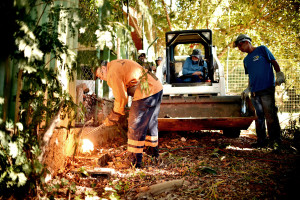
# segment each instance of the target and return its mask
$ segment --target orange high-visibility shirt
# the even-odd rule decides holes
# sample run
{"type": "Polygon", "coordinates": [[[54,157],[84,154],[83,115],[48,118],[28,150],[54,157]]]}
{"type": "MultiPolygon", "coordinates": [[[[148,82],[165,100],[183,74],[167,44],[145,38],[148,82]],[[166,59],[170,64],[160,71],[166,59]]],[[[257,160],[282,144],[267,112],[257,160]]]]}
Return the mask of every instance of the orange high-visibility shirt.
{"type": "MultiPolygon", "coordinates": [[[[108,86],[112,89],[115,99],[114,104],[114,109],[113,107],[114,112],[119,113],[125,115],[124,109],[126,104],[128,103],[128,97],[127,88],[134,86],[138,84],[142,75],[146,73],[145,69],[136,62],[126,59],[117,59],[119,60],[114,60],[108,63],[107,68],[107,82],[108,86]]],[[[133,101],[139,100],[153,95],[161,91],[163,87],[160,81],[154,79],[151,75],[147,73],[147,77],[149,86],[149,92],[142,91],[140,85],[136,89],[133,97],[133,101]]]]}

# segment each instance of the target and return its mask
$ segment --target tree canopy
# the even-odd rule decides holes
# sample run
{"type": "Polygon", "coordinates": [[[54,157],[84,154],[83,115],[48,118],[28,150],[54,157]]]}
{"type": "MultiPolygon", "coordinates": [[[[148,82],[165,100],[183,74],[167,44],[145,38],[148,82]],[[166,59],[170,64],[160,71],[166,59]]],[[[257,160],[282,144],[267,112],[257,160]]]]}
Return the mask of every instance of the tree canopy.
{"type": "MultiPolygon", "coordinates": [[[[299,43],[299,1],[291,0],[254,0],[250,1],[240,0],[210,0],[192,1],[180,0],[172,1],[173,6],[165,4],[163,0],[153,0],[151,4],[152,13],[156,21],[155,25],[157,34],[161,38],[159,46],[164,47],[164,35],[166,31],[170,31],[170,27],[167,22],[167,13],[171,23],[172,31],[176,30],[193,29],[212,29],[214,45],[218,46],[218,56],[222,58],[226,55],[229,46],[231,47],[236,37],[241,33],[247,33],[253,40],[254,45],[259,45],[263,44],[269,47],[276,56],[280,58],[298,59],[299,51],[297,47],[299,43]]],[[[240,55],[237,51],[232,51],[230,57],[239,59],[240,55]]]]}

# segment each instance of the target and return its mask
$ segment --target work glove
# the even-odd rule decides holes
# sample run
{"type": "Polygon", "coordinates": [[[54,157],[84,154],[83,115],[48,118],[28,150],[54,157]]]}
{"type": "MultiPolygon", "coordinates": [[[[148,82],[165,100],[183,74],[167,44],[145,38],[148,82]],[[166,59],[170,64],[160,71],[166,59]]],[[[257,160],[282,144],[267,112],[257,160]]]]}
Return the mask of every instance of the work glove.
{"type": "Polygon", "coordinates": [[[112,110],[111,112],[104,121],[103,124],[106,126],[112,126],[116,124],[119,120],[121,116],[121,114],[117,113],[112,110]]]}
{"type": "Polygon", "coordinates": [[[250,87],[248,86],[242,93],[242,95],[241,93],[242,98],[248,97],[250,93],[250,87]]]}
{"type": "Polygon", "coordinates": [[[280,85],[285,82],[285,80],[284,73],[280,71],[278,72],[276,72],[276,85],[280,85]]]}

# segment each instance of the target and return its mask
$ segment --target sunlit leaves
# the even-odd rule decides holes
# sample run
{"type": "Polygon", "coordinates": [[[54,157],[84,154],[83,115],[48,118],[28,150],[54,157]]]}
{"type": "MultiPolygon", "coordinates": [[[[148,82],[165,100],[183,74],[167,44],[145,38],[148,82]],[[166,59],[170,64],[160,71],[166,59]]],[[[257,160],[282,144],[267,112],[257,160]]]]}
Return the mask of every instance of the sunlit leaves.
{"type": "MultiPolygon", "coordinates": [[[[1,145],[5,147],[6,145],[7,147],[8,143],[7,137],[8,137],[4,131],[0,130],[0,137],[1,145]]],[[[2,151],[0,151],[0,154],[4,154],[4,152],[2,151]]]]}
{"type": "Polygon", "coordinates": [[[17,173],[13,171],[11,171],[9,175],[9,176],[11,180],[12,181],[8,181],[7,184],[7,186],[10,187],[14,185],[14,182],[17,182],[17,187],[19,187],[25,185],[25,184],[27,180],[26,175],[25,177],[24,173],[17,173]]]}
{"type": "Polygon", "coordinates": [[[31,151],[35,156],[39,156],[41,153],[41,151],[38,145],[34,145],[33,147],[32,145],[32,150],[31,151]]]}
{"type": "Polygon", "coordinates": [[[19,150],[16,142],[10,142],[8,145],[9,149],[9,153],[12,158],[16,158],[18,156],[19,152],[19,150]]]}
{"type": "MultiPolygon", "coordinates": [[[[276,58],[298,58],[299,51],[295,45],[299,42],[298,32],[299,28],[299,6],[296,2],[287,0],[271,1],[264,0],[260,1],[256,0],[252,1],[237,1],[233,0],[223,1],[208,0],[200,1],[175,0],[176,6],[169,10],[170,14],[174,11],[175,15],[171,15],[171,22],[174,30],[197,29],[201,29],[208,28],[213,30],[213,42],[217,49],[217,54],[223,58],[228,55],[225,53],[239,33],[247,33],[252,37],[255,46],[263,44],[269,47],[276,58]]],[[[157,20],[157,24],[162,24],[156,31],[163,39],[165,30],[161,31],[161,27],[167,25],[162,15],[157,20]]],[[[242,56],[235,49],[230,51],[230,59],[241,59],[242,56]]],[[[154,13],[162,9],[160,5],[152,9],[154,13]]],[[[164,41],[158,41],[164,45],[164,41]]],[[[165,12],[160,12],[163,16],[165,12]]]]}
{"type": "Polygon", "coordinates": [[[20,51],[24,53],[24,57],[28,59],[28,62],[31,62],[37,59],[37,60],[41,60],[43,57],[43,52],[38,48],[39,44],[34,34],[24,22],[20,22],[20,32],[23,32],[23,37],[17,37],[16,40],[16,45],[18,45],[19,52],[20,51]]]}
{"type": "Polygon", "coordinates": [[[80,167],[78,170],[79,173],[80,171],[80,174],[84,176],[88,176],[88,173],[84,167],[80,167]]]}
{"type": "Polygon", "coordinates": [[[17,186],[19,187],[25,185],[25,184],[27,180],[27,179],[24,173],[18,173],[17,175],[18,179],[18,183],[17,186]]]}
{"type": "Polygon", "coordinates": [[[6,129],[7,129],[10,130],[8,129],[12,130],[14,126],[14,125],[13,121],[9,120],[11,121],[7,121],[5,125],[6,129]]]}
{"type": "MultiPolygon", "coordinates": [[[[0,170],[1,174],[0,182],[0,186],[2,189],[5,184],[7,188],[20,187],[25,185],[28,179],[27,177],[29,176],[33,169],[38,169],[39,172],[41,172],[41,164],[37,165],[40,168],[36,168],[31,165],[31,161],[26,155],[24,151],[27,147],[28,143],[26,144],[29,140],[24,137],[31,137],[27,134],[25,134],[21,137],[11,136],[3,131],[0,131],[0,144],[1,152],[0,150],[1,160],[1,166],[0,170]]],[[[22,129],[22,124],[18,123],[17,125],[21,131],[22,129]]],[[[39,163],[39,162],[32,157],[34,163],[39,163]]]]}
{"type": "Polygon", "coordinates": [[[97,37],[97,42],[96,46],[99,47],[101,48],[99,49],[103,49],[106,45],[109,49],[112,49],[113,45],[112,37],[111,32],[105,31],[101,31],[97,30],[95,33],[97,37]]]}

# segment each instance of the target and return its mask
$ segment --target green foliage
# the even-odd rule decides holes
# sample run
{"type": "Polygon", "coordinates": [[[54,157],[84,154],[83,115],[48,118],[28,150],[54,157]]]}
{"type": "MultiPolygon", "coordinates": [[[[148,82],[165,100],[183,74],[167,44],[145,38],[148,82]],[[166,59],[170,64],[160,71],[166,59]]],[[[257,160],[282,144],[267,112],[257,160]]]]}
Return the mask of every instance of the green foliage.
{"type": "Polygon", "coordinates": [[[93,46],[96,40],[97,39],[95,33],[97,29],[98,31],[99,25],[99,15],[98,17],[99,12],[98,8],[96,5],[96,1],[94,0],[80,0],[79,3],[79,16],[80,16],[82,20],[80,21],[79,26],[85,28],[85,32],[81,32],[79,33],[78,42],[83,45],[89,46],[93,46]]]}
{"type": "Polygon", "coordinates": [[[294,143],[295,141],[298,149],[300,142],[300,114],[297,119],[296,117],[294,120],[294,117],[292,115],[289,117],[288,124],[283,129],[283,130],[282,134],[285,139],[290,140],[294,140],[294,143]]]}
{"type": "Polygon", "coordinates": [[[150,93],[149,92],[148,76],[148,75],[147,71],[143,68],[143,75],[139,78],[141,79],[139,79],[142,92],[144,92],[146,94],[150,93]]]}
{"type": "Polygon", "coordinates": [[[43,189],[44,177],[47,172],[45,168],[39,159],[41,152],[40,147],[40,143],[37,136],[37,129],[41,122],[46,122],[45,127],[49,125],[51,118],[57,114],[60,109],[61,113],[60,118],[63,119],[68,116],[71,122],[74,116],[73,112],[76,106],[72,98],[64,89],[60,79],[61,71],[66,71],[67,78],[72,79],[74,67],[73,62],[75,57],[64,42],[61,39],[62,34],[67,34],[74,37],[75,29],[75,25],[74,17],[77,9],[66,8],[60,5],[54,5],[52,1],[44,1],[43,8],[41,16],[37,16],[35,1],[31,0],[17,3],[15,9],[16,13],[12,14],[15,18],[12,26],[17,27],[14,33],[15,45],[11,48],[14,50],[10,55],[13,63],[19,67],[19,73],[22,78],[22,86],[20,96],[20,106],[19,121],[16,125],[11,122],[1,122],[0,127],[0,190],[6,192],[4,197],[9,197],[14,194],[15,198],[24,198],[24,195],[34,195],[38,186],[43,189]],[[47,65],[53,60],[63,63],[54,68],[47,65]],[[47,21],[42,23],[41,19],[43,15],[47,15],[47,21]],[[48,8],[47,12],[44,11],[48,8]]]}
{"type": "MultiPolygon", "coordinates": [[[[222,59],[226,59],[228,47],[232,47],[232,44],[239,33],[248,33],[252,37],[255,46],[263,44],[269,47],[277,59],[281,59],[285,58],[292,59],[299,59],[299,48],[296,47],[299,43],[299,2],[295,1],[285,0],[268,1],[268,0],[241,1],[231,0],[226,1],[206,0],[197,1],[177,0],[171,5],[162,5],[161,1],[151,1],[150,11],[155,19],[156,28],[155,30],[157,35],[160,39],[157,46],[159,47],[160,53],[162,55],[165,39],[164,35],[166,31],[169,31],[166,19],[166,14],[164,10],[166,8],[170,18],[173,31],[177,30],[196,29],[203,29],[210,28],[213,32],[213,39],[214,45],[218,47],[218,56],[222,59]]],[[[230,59],[241,59],[242,55],[238,52],[237,48],[230,51],[230,59]]]]}
{"type": "Polygon", "coordinates": [[[107,198],[108,199],[120,199],[120,197],[117,192],[118,191],[122,189],[122,185],[123,185],[122,181],[119,181],[117,184],[113,183],[110,182],[109,184],[110,186],[114,186],[114,188],[110,187],[107,187],[103,189],[105,190],[104,193],[102,195],[102,196],[107,198]]]}
{"type": "MultiPolygon", "coordinates": [[[[120,40],[120,44],[126,44],[126,46],[122,45],[121,49],[122,47],[124,52],[126,47],[130,53],[135,52],[134,44],[131,37],[132,27],[127,26],[126,17],[123,16],[123,1],[118,1],[106,0],[102,1],[88,0],[81,0],[79,4],[79,15],[81,18],[80,22],[78,25],[79,31],[78,40],[80,44],[91,48],[96,50],[96,48],[103,50],[107,48],[111,50],[117,50],[117,40],[120,40]]],[[[93,69],[100,64],[100,59],[107,59],[100,55],[100,50],[99,52],[93,51],[96,53],[89,53],[87,57],[80,57],[79,64],[81,63],[89,66],[93,69]]],[[[84,53],[81,53],[79,48],[79,55],[84,53]]]]}
{"type": "Polygon", "coordinates": [[[38,182],[43,183],[44,180],[42,175],[46,172],[42,164],[38,161],[38,157],[41,153],[38,145],[37,138],[31,136],[29,130],[22,130],[20,122],[19,125],[19,133],[20,134],[16,135],[6,129],[5,126],[9,123],[1,123],[0,140],[0,175],[1,173],[0,182],[0,191],[6,191],[5,195],[9,196],[13,193],[16,188],[23,192],[28,192],[34,185],[34,183],[38,182]]]}
{"type": "Polygon", "coordinates": [[[89,176],[89,175],[85,168],[84,167],[80,167],[78,170],[80,174],[81,175],[87,177],[85,176],[89,176]]]}
{"type": "Polygon", "coordinates": [[[73,194],[76,192],[76,184],[73,182],[70,183],[69,180],[65,179],[66,178],[61,178],[55,177],[48,183],[47,184],[47,188],[45,189],[47,193],[47,196],[51,197],[48,199],[55,199],[55,196],[59,195],[59,190],[61,190],[65,188],[69,192],[73,194]]]}

